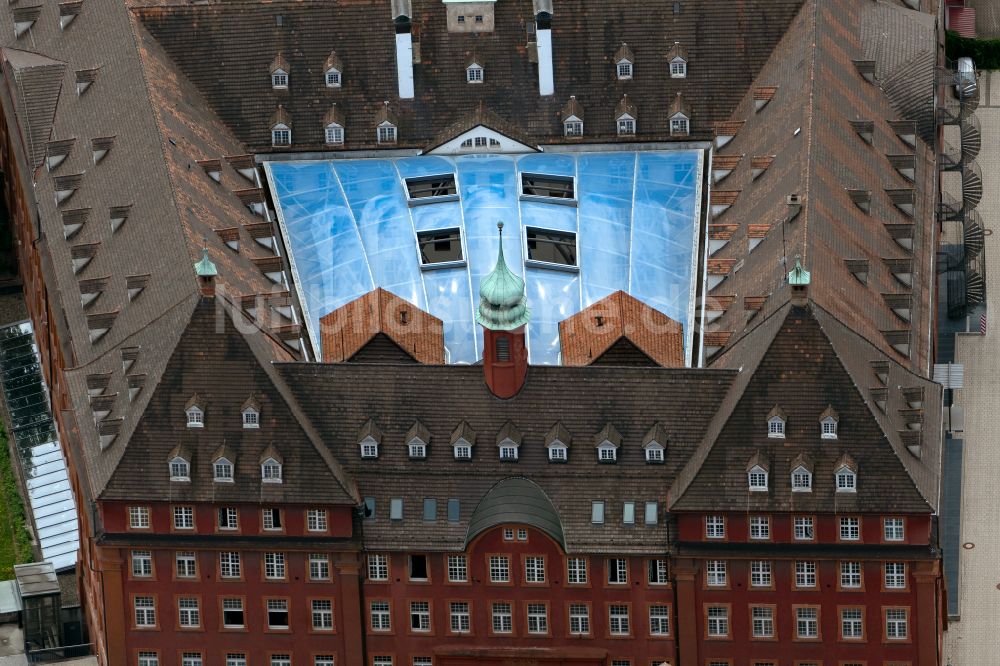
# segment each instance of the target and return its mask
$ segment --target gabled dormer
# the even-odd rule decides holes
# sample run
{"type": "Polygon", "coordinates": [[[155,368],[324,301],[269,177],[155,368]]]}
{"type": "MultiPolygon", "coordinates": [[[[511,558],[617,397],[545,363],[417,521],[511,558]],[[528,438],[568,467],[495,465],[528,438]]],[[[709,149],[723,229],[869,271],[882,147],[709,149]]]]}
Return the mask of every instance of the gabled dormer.
{"type": "Polygon", "coordinates": [[[343,64],[341,58],[337,55],[336,51],[332,51],[324,63],[324,80],[326,88],[341,88],[343,83],[343,64]]]}
{"type": "Polygon", "coordinates": [[[813,469],[814,467],[812,459],[807,454],[801,453],[791,462],[791,487],[793,492],[812,492],[812,487],[813,469]]]}
{"type": "Polygon", "coordinates": [[[609,423],[595,436],[594,443],[597,454],[597,459],[599,463],[616,463],[618,450],[622,443],[622,437],[615,427],[609,423]]]}
{"type": "Polygon", "coordinates": [[[690,135],[690,128],[691,110],[684,100],[681,92],[678,91],[672,104],[669,111],[669,128],[671,137],[686,136],[690,135]]]}
{"type": "Polygon", "coordinates": [[[622,97],[616,108],[615,113],[616,132],[618,136],[636,135],[637,111],[635,105],[629,101],[627,94],[622,97]]]}
{"type": "Polygon", "coordinates": [[[484,81],[484,68],[481,62],[477,58],[473,57],[466,62],[466,82],[470,84],[482,84],[484,81]]]}
{"type": "Polygon", "coordinates": [[[397,143],[397,139],[398,125],[395,113],[392,110],[388,101],[385,101],[383,107],[379,110],[375,120],[376,140],[379,145],[391,145],[397,143]]]}
{"type": "Polygon", "coordinates": [[[858,466],[851,456],[845,453],[841,457],[835,465],[836,493],[857,493],[857,476],[858,466]]]}
{"type": "Polygon", "coordinates": [[[185,446],[179,444],[168,454],[168,469],[171,482],[191,482],[191,470],[192,452],[185,446]]]}
{"type": "Polygon", "coordinates": [[[522,440],[522,434],[511,421],[507,421],[498,433],[496,442],[499,452],[499,459],[502,461],[517,461],[519,457],[519,450],[522,440]]]}
{"type": "Polygon", "coordinates": [[[217,449],[213,455],[212,463],[213,467],[213,481],[216,483],[233,483],[235,479],[235,471],[236,453],[228,446],[224,444],[217,449]]]}
{"type": "Polygon", "coordinates": [[[453,449],[453,455],[456,460],[471,460],[473,448],[476,441],[476,433],[466,421],[462,421],[453,432],[451,436],[451,445],[453,449]]]}
{"type": "Polygon", "coordinates": [[[686,78],[688,69],[688,56],[686,50],[681,46],[680,42],[675,41],[668,54],[668,61],[670,74],[671,78],[686,78]]]}
{"type": "Polygon", "coordinates": [[[205,402],[196,392],[188,401],[185,406],[186,422],[188,428],[204,428],[205,402]]]}
{"type": "Polygon", "coordinates": [[[279,53],[272,62],[269,70],[272,89],[279,90],[287,90],[289,86],[289,76],[290,68],[286,59],[279,53]]]}
{"type": "Polygon", "coordinates": [[[614,57],[616,76],[617,80],[632,80],[634,71],[635,57],[632,51],[624,41],[614,57]]]}
{"type": "Polygon", "coordinates": [[[379,448],[382,438],[382,432],[374,421],[370,419],[360,429],[358,435],[358,443],[361,458],[366,459],[377,459],[379,455],[379,448]]]}
{"type": "Polygon", "coordinates": [[[405,439],[408,457],[415,460],[426,459],[428,454],[428,448],[430,441],[430,432],[418,419],[411,427],[405,435],[405,439]]]}
{"type": "Polygon", "coordinates": [[[561,118],[563,125],[564,136],[569,137],[579,137],[583,136],[584,128],[584,112],[582,106],[577,100],[576,96],[572,95],[564,108],[562,109],[561,118]]]}
{"type": "Polygon", "coordinates": [[[292,141],[292,121],[290,115],[280,104],[271,118],[269,127],[271,134],[271,140],[272,146],[278,147],[291,145],[292,141]]]}
{"type": "Polygon", "coordinates": [[[784,439],[787,419],[786,414],[779,405],[775,405],[767,416],[767,434],[769,438],[784,439]]]}
{"type": "Polygon", "coordinates": [[[283,483],[283,458],[272,443],[264,451],[260,456],[261,478],[262,483],[267,484],[279,484],[283,483]]]}
{"type": "Polygon", "coordinates": [[[345,123],[344,114],[336,104],[333,104],[324,117],[324,142],[328,145],[342,145],[345,140],[345,123]]]}
{"type": "Polygon", "coordinates": [[[821,436],[822,439],[838,439],[839,414],[829,405],[820,416],[821,436]]]}
{"type": "Polygon", "coordinates": [[[563,463],[568,461],[568,451],[571,441],[571,435],[561,422],[557,422],[550,430],[545,437],[545,444],[549,462],[563,463]]]}
{"type": "Polygon", "coordinates": [[[758,450],[750,459],[747,464],[748,488],[749,492],[767,492],[769,488],[769,480],[770,462],[768,458],[765,454],[758,450]]]}
{"type": "Polygon", "coordinates": [[[241,408],[241,413],[242,427],[245,429],[258,429],[260,425],[261,406],[255,394],[251,393],[249,397],[246,399],[241,408]]]}
{"type": "Polygon", "coordinates": [[[642,445],[644,452],[645,462],[652,464],[662,464],[665,460],[665,455],[668,442],[668,436],[665,427],[657,421],[650,429],[643,438],[642,445]]]}

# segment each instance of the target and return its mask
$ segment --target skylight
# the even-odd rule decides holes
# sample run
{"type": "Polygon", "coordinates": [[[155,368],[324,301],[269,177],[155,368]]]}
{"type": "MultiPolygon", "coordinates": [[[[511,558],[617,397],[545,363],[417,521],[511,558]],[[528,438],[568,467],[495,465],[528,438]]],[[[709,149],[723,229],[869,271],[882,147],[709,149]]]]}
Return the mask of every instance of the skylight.
{"type": "Polygon", "coordinates": [[[421,262],[423,266],[462,261],[464,259],[462,250],[461,235],[459,228],[421,232],[417,234],[421,262]]]}
{"type": "Polygon", "coordinates": [[[526,228],[528,256],[529,261],[533,261],[574,267],[577,266],[577,252],[576,235],[568,232],[562,232],[531,228],[526,228]]]}
{"type": "Polygon", "coordinates": [[[526,196],[571,200],[575,198],[574,181],[572,177],[545,175],[521,173],[522,185],[522,194],[526,196]]]}
{"type": "MultiPolygon", "coordinates": [[[[447,196],[450,201],[458,198],[454,173],[434,176],[406,179],[406,185],[408,197],[411,201],[411,206],[418,202],[413,200],[430,200],[438,201],[447,196]]],[[[418,203],[426,203],[424,201],[418,203]]]]}

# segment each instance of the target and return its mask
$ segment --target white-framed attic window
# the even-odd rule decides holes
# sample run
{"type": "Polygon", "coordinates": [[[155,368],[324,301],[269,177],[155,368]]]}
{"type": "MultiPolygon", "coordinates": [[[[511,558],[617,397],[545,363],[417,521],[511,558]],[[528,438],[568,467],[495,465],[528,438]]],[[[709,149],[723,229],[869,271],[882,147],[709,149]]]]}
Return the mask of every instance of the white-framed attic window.
{"type": "Polygon", "coordinates": [[[812,488],[812,474],[809,470],[802,466],[797,466],[792,472],[791,476],[792,492],[811,492],[812,488]]]}
{"type": "Polygon", "coordinates": [[[621,114],[616,121],[618,136],[633,135],[636,133],[636,123],[635,118],[628,114],[621,114]]]}
{"type": "Polygon", "coordinates": [[[550,462],[567,462],[568,458],[568,447],[561,442],[556,441],[546,447],[548,448],[548,458],[550,462]]]}
{"type": "Polygon", "coordinates": [[[626,59],[617,60],[616,67],[616,72],[618,80],[630,80],[633,76],[633,63],[626,59]]]}
{"type": "Polygon", "coordinates": [[[376,127],[377,133],[377,144],[394,144],[397,140],[397,127],[389,121],[385,121],[376,127]]]}
{"type": "Polygon", "coordinates": [[[458,438],[453,445],[453,455],[456,460],[470,460],[472,457],[472,445],[463,438],[458,438]]]}
{"type": "Polygon", "coordinates": [[[170,480],[173,482],[190,482],[190,462],[181,456],[176,456],[169,461],[169,466],[170,480]]]}
{"type": "Polygon", "coordinates": [[[283,483],[283,472],[281,463],[274,459],[269,457],[261,463],[261,478],[263,483],[283,483]]]}
{"type": "Polygon", "coordinates": [[[277,89],[287,89],[289,84],[289,74],[284,70],[279,68],[274,70],[271,74],[271,80],[272,88],[277,89]]]}
{"type": "Polygon", "coordinates": [[[751,492],[759,492],[768,490],[768,472],[758,465],[756,465],[748,471],[748,487],[751,492]]]}
{"type": "Polygon", "coordinates": [[[482,66],[476,63],[471,63],[466,69],[466,75],[467,83],[474,84],[484,83],[484,70],[482,66]]]}
{"type": "Polygon", "coordinates": [[[379,452],[379,444],[373,437],[367,436],[359,442],[360,450],[360,454],[363,459],[374,459],[378,458],[379,452]]]}
{"type": "Polygon", "coordinates": [[[499,443],[499,459],[502,461],[517,461],[519,456],[519,444],[508,438],[506,438],[499,443]]]}
{"type": "Polygon", "coordinates": [[[583,130],[584,128],[583,121],[579,118],[575,116],[569,116],[564,122],[564,136],[571,137],[576,137],[583,136],[583,130]]]}
{"type": "Polygon", "coordinates": [[[272,145],[275,146],[286,146],[291,145],[291,128],[283,123],[275,124],[271,129],[272,145]]]}
{"type": "Polygon", "coordinates": [[[838,439],[838,422],[836,418],[832,416],[828,416],[821,421],[821,439],[838,439]]]}
{"type": "Polygon", "coordinates": [[[249,406],[248,408],[244,409],[242,413],[242,427],[245,429],[258,429],[260,426],[260,414],[258,410],[249,406]]]}
{"type": "Polygon", "coordinates": [[[857,480],[856,473],[847,466],[841,466],[836,473],[836,492],[841,493],[855,493],[857,490],[857,480]]]}
{"type": "Polygon", "coordinates": [[[325,71],[325,85],[329,88],[338,88],[342,87],[342,72],[336,68],[332,67],[325,71]]]}
{"type": "Polygon", "coordinates": [[[225,457],[219,457],[213,464],[213,481],[219,483],[234,483],[234,470],[233,463],[225,457]]]}
{"type": "Polygon", "coordinates": [[[597,446],[597,450],[598,462],[603,463],[613,463],[617,461],[617,448],[610,442],[606,441],[597,446]]]}
{"type": "Polygon", "coordinates": [[[339,145],[344,143],[344,128],[340,125],[336,123],[331,123],[325,126],[325,143],[328,145],[339,145]]]}
{"type": "Polygon", "coordinates": [[[785,428],[786,422],[781,416],[773,416],[768,421],[768,437],[772,438],[785,439],[785,428]]]}
{"type": "Polygon", "coordinates": [[[197,406],[193,406],[186,409],[187,428],[204,428],[204,413],[202,409],[197,406]]]}
{"type": "Polygon", "coordinates": [[[647,463],[663,463],[665,458],[665,447],[658,442],[652,441],[644,446],[645,459],[647,463]]]}
{"type": "Polygon", "coordinates": [[[407,444],[408,456],[412,459],[425,459],[427,456],[427,444],[422,440],[414,436],[407,444]]]}
{"type": "Polygon", "coordinates": [[[675,57],[670,62],[670,74],[671,78],[686,78],[687,72],[687,61],[680,57],[675,57]]]}
{"type": "Polygon", "coordinates": [[[670,132],[671,136],[687,136],[690,131],[690,121],[688,117],[682,113],[678,113],[670,118],[670,132]]]}

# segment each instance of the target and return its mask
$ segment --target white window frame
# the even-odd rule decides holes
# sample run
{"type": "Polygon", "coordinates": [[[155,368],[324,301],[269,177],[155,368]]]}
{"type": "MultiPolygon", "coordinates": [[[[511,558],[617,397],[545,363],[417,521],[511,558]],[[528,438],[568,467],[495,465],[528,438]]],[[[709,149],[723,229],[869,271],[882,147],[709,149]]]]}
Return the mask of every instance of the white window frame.
{"type": "Polygon", "coordinates": [[[617,461],[617,448],[613,445],[607,442],[605,442],[597,447],[598,457],[598,462],[608,463],[617,461]]]}
{"type": "Polygon", "coordinates": [[[370,554],[367,556],[368,566],[368,579],[371,581],[389,581],[389,564],[388,555],[384,554],[370,554]]]}
{"type": "Polygon", "coordinates": [[[901,517],[892,517],[883,519],[883,541],[900,542],[905,541],[905,519],[901,517]]]}
{"type": "Polygon", "coordinates": [[[663,446],[656,442],[651,442],[645,446],[645,462],[660,463],[664,462],[665,456],[665,450],[663,446]]]}
{"type": "Polygon", "coordinates": [[[655,604],[649,606],[649,632],[651,636],[669,636],[670,632],[670,607],[666,605],[655,604]]]}
{"type": "Polygon", "coordinates": [[[360,449],[360,455],[362,459],[377,459],[379,454],[379,444],[373,437],[367,436],[359,443],[360,449]]]}
{"type": "Polygon", "coordinates": [[[149,550],[132,550],[130,555],[132,576],[138,578],[150,578],[153,574],[153,567],[152,552],[149,550]]]}
{"type": "Polygon", "coordinates": [[[727,564],[725,560],[707,560],[705,566],[706,586],[711,587],[725,587],[728,585],[727,564]]]}
{"type": "Polygon", "coordinates": [[[169,461],[170,482],[190,482],[190,462],[181,456],[176,456],[169,461]]]}
{"type": "Polygon", "coordinates": [[[706,628],[706,632],[709,637],[718,638],[730,636],[729,619],[729,609],[725,606],[708,606],[706,613],[707,617],[706,628]]]}
{"type": "Polygon", "coordinates": [[[574,117],[572,117],[564,121],[564,136],[569,137],[579,137],[584,135],[584,125],[583,121],[574,117]]]}
{"type": "Polygon", "coordinates": [[[151,524],[150,521],[150,512],[149,507],[141,506],[131,506],[129,509],[129,527],[132,529],[149,529],[151,524]]]}
{"type": "Polygon", "coordinates": [[[687,61],[680,57],[676,57],[670,61],[670,74],[671,78],[686,78],[687,72],[687,61]]]}
{"type": "Polygon", "coordinates": [[[861,521],[859,517],[848,516],[850,517],[841,517],[839,521],[839,533],[841,541],[860,541],[861,537],[861,521]]]}
{"type": "Polygon", "coordinates": [[[764,492],[768,491],[768,472],[764,470],[761,466],[755,465],[748,473],[748,487],[751,492],[764,492]]]}
{"type": "Polygon", "coordinates": [[[819,609],[814,607],[800,607],[795,609],[796,631],[796,637],[800,639],[815,639],[819,637],[819,609]]]}
{"type": "Polygon", "coordinates": [[[861,607],[840,608],[841,639],[850,640],[861,640],[864,636],[864,613],[861,607]]]}
{"type": "Polygon", "coordinates": [[[795,588],[800,589],[816,589],[818,583],[817,564],[815,561],[795,561],[794,566],[794,576],[795,588]]]}
{"type": "Polygon", "coordinates": [[[812,473],[803,466],[798,466],[791,472],[791,478],[792,492],[811,492],[812,488],[812,473]]]}
{"type": "Polygon", "coordinates": [[[510,557],[506,555],[491,555],[489,558],[489,570],[490,582],[495,584],[500,583],[504,584],[511,582],[510,573],[510,557]]]}
{"type": "Polygon", "coordinates": [[[410,630],[417,633],[426,633],[431,631],[431,624],[430,605],[429,601],[419,600],[409,602],[410,624],[410,630]]]}
{"type": "Polygon", "coordinates": [[[204,428],[204,413],[202,409],[196,406],[192,406],[186,410],[187,426],[189,428],[204,428]]]}
{"type": "Polygon", "coordinates": [[[219,574],[221,579],[238,579],[242,577],[242,565],[241,554],[236,551],[224,551],[219,553],[219,574]]]}
{"type": "Polygon", "coordinates": [[[309,571],[309,580],[330,580],[330,568],[329,555],[322,553],[312,553],[308,555],[309,571]]]}
{"type": "Polygon", "coordinates": [[[793,539],[800,541],[811,541],[815,539],[815,526],[813,517],[809,516],[797,516],[793,518],[793,539]]]}
{"type": "Polygon", "coordinates": [[[631,136],[636,134],[636,119],[628,114],[621,114],[616,120],[617,136],[631,136]]]}
{"type": "Polygon", "coordinates": [[[239,520],[238,509],[234,507],[219,507],[217,511],[217,526],[219,530],[232,531],[239,529],[239,520]]]}
{"type": "Polygon", "coordinates": [[[773,416],[768,421],[768,437],[770,438],[785,439],[785,429],[786,423],[784,419],[779,416],[773,416]]]}
{"type": "Polygon", "coordinates": [[[449,620],[451,633],[458,634],[466,634],[471,632],[471,605],[469,601],[449,602],[449,620]]]}
{"type": "Polygon", "coordinates": [[[389,601],[381,600],[376,601],[371,601],[369,606],[370,616],[370,627],[373,632],[386,632],[391,631],[391,607],[389,601]]]}
{"type": "Polygon", "coordinates": [[[458,439],[453,446],[453,455],[455,460],[468,460],[472,458],[472,445],[464,439],[458,439]]]}
{"type": "Polygon", "coordinates": [[[179,551],[175,552],[174,563],[175,576],[178,578],[197,578],[197,555],[192,551],[179,551]]]}
{"type": "Polygon", "coordinates": [[[222,457],[213,462],[213,481],[220,483],[234,483],[234,468],[232,462],[224,457],[222,457]]]}
{"type": "Polygon", "coordinates": [[[398,140],[398,130],[397,126],[387,121],[384,122],[376,127],[376,134],[377,144],[381,145],[386,144],[395,144],[398,140]]]}
{"type": "Polygon", "coordinates": [[[571,603],[569,606],[569,635],[590,635],[590,607],[585,603],[571,603]]]}
{"type": "Polygon", "coordinates": [[[686,116],[682,114],[677,114],[670,118],[670,135],[680,135],[687,136],[690,132],[690,119],[686,116]]]}
{"type": "Polygon", "coordinates": [[[328,123],[324,129],[324,137],[326,145],[342,145],[344,142],[344,128],[340,125],[336,123],[328,123]]]}
{"type": "Polygon", "coordinates": [[[726,535],[726,524],[725,517],[720,515],[710,515],[705,517],[705,537],[708,539],[724,539],[726,535]]]}
{"type": "Polygon", "coordinates": [[[627,558],[622,557],[618,558],[609,558],[606,560],[607,576],[607,583],[610,585],[628,585],[629,581],[629,563],[627,558]]]}
{"type": "Polygon", "coordinates": [[[324,75],[324,81],[327,88],[338,88],[342,87],[342,72],[334,67],[327,69],[324,75]]]}
{"type": "Polygon", "coordinates": [[[264,552],[264,577],[268,580],[285,580],[287,577],[287,564],[284,552],[264,552]]]}
{"type": "Polygon", "coordinates": [[[499,459],[502,461],[517,461],[519,456],[519,446],[509,439],[505,439],[499,446],[499,459]]]}
{"type": "Polygon", "coordinates": [[[860,561],[840,561],[840,587],[844,589],[861,589],[863,584],[863,573],[862,566],[860,561]]]}
{"type": "Polygon", "coordinates": [[[181,597],[177,599],[178,607],[178,625],[182,628],[199,628],[201,624],[200,605],[197,597],[181,597]]]}
{"type": "Polygon", "coordinates": [[[767,560],[752,560],[750,566],[750,586],[758,588],[770,588],[773,584],[773,571],[771,561],[767,560]]]}
{"type": "Polygon", "coordinates": [[[883,565],[883,581],[885,589],[906,589],[906,562],[885,562],[883,565]]]}
{"type": "Polygon", "coordinates": [[[885,608],[885,636],[887,641],[903,641],[909,638],[908,626],[909,614],[908,610],[904,608],[885,608]]]}
{"type": "Polygon", "coordinates": [[[329,530],[328,513],[326,509],[307,509],[307,531],[314,532],[325,532],[329,530]]]}
{"type": "Polygon", "coordinates": [[[651,585],[664,585],[669,583],[669,567],[668,560],[661,558],[648,559],[647,570],[647,582],[651,585]]]}
{"type": "Polygon", "coordinates": [[[771,606],[751,606],[751,629],[753,638],[774,638],[774,608],[771,606]]]}
{"type": "Polygon", "coordinates": [[[568,447],[560,443],[553,444],[548,447],[548,458],[550,462],[566,462],[568,459],[568,447]]]}
{"type": "Polygon", "coordinates": [[[267,599],[265,607],[265,615],[268,629],[288,629],[290,625],[290,619],[289,604],[287,599],[267,599]],[[272,624],[271,611],[278,613],[285,613],[285,624],[272,624]]]}
{"type": "Polygon", "coordinates": [[[193,506],[174,506],[172,512],[172,523],[175,530],[193,530],[195,527],[193,506]]]}
{"type": "Polygon", "coordinates": [[[476,63],[472,63],[466,69],[466,79],[468,84],[482,84],[484,81],[484,70],[482,66],[476,63]]]}
{"type": "Polygon", "coordinates": [[[749,523],[750,528],[749,532],[751,540],[770,540],[770,516],[750,516],[749,523]]]}
{"type": "Polygon", "coordinates": [[[134,596],[133,604],[135,627],[155,627],[157,623],[156,616],[155,598],[152,595],[134,596]]]}
{"type": "Polygon", "coordinates": [[[524,556],[524,576],[525,583],[534,584],[540,584],[545,583],[546,579],[545,564],[545,558],[541,556],[524,556]]]}
{"type": "Polygon", "coordinates": [[[242,411],[242,427],[245,429],[259,429],[260,425],[260,412],[253,408],[248,408],[242,411]]]}
{"type": "Polygon", "coordinates": [[[281,463],[273,458],[267,458],[261,465],[261,478],[263,483],[283,483],[283,471],[281,463]]]}
{"type": "Polygon", "coordinates": [[[527,633],[537,635],[548,635],[548,606],[544,603],[527,603],[526,613],[527,617],[527,633]]]}
{"type": "Polygon", "coordinates": [[[271,80],[272,88],[277,89],[287,89],[289,86],[289,75],[285,70],[278,68],[271,73],[271,80]]]}
{"type": "Polygon", "coordinates": [[[857,493],[857,477],[854,471],[844,465],[838,469],[836,476],[836,492],[841,493],[857,493]]]}
{"type": "Polygon", "coordinates": [[[586,585],[588,582],[588,572],[587,559],[584,557],[569,557],[567,560],[567,583],[571,585],[586,585]]]}
{"type": "Polygon", "coordinates": [[[447,555],[447,570],[448,582],[457,583],[461,583],[468,582],[468,561],[466,555],[447,555]]]}
{"type": "Polygon", "coordinates": [[[262,515],[262,526],[265,531],[281,531],[283,528],[281,518],[281,510],[274,507],[264,507],[262,515]],[[276,525],[275,523],[275,516],[278,520],[276,525]]]}
{"type": "Polygon", "coordinates": [[[631,634],[630,615],[630,606],[623,604],[611,604],[609,607],[609,634],[613,636],[627,636],[631,634]]]}
{"type": "Polygon", "coordinates": [[[616,62],[616,75],[618,80],[630,80],[633,78],[634,70],[633,63],[626,59],[621,59],[616,62]]]}
{"type": "Polygon", "coordinates": [[[272,146],[286,146],[291,145],[292,139],[291,128],[283,123],[279,123],[271,126],[271,132],[272,146]]]}
{"type": "Polygon", "coordinates": [[[512,604],[509,602],[493,602],[491,605],[491,623],[493,634],[509,634],[513,632],[512,613],[512,604]]]}
{"type": "Polygon", "coordinates": [[[838,420],[832,416],[827,416],[821,422],[821,439],[838,439],[838,420]]]}
{"type": "Polygon", "coordinates": [[[159,666],[159,653],[154,651],[139,651],[137,659],[137,666],[159,666]]]}

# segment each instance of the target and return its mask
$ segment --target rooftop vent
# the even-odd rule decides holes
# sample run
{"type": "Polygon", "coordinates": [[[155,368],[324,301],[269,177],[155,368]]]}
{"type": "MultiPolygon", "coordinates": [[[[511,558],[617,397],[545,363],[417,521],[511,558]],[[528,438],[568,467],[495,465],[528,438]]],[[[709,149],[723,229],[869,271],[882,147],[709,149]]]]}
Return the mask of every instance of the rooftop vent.
{"type": "Polygon", "coordinates": [[[849,196],[852,202],[861,210],[866,213],[870,213],[871,209],[871,190],[847,190],[849,196]]]}
{"type": "Polygon", "coordinates": [[[107,389],[113,374],[109,372],[103,373],[88,374],[85,379],[87,386],[88,396],[92,397],[103,394],[107,389]]]}
{"type": "Polygon", "coordinates": [[[92,260],[99,250],[100,244],[99,242],[76,245],[71,247],[71,258],[74,274],[80,273],[92,260]]]}
{"type": "Polygon", "coordinates": [[[62,216],[63,229],[65,238],[69,239],[76,235],[82,228],[89,217],[91,210],[90,208],[82,208],[63,211],[62,216]]]}
{"type": "Polygon", "coordinates": [[[77,94],[81,95],[89,89],[91,85],[95,82],[98,74],[99,68],[89,68],[89,69],[76,70],[76,86],[77,94]]]}
{"type": "Polygon", "coordinates": [[[200,160],[196,162],[203,170],[207,176],[216,182],[221,184],[221,160],[217,159],[208,159],[206,160],[200,160]]]}
{"type": "Polygon", "coordinates": [[[751,176],[752,180],[755,180],[761,176],[769,167],[773,162],[775,156],[754,156],[751,161],[751,176]]]}
{"type": "Polygon", "coordinates": [[[876,62],[873,60],[854,60],[853,62],[857,70],[865,80],[871,83],[875,83],[876,62]]]}
{"type": "Polygon", "coordinates": [[[252,155],[241,155],[237,156],[229,156],[224,159],[242,176],[253,183],[257,183],[254,159],[252,155]]]}
{"type": "Polygon", "coordinates": [[[755,112],[761,111],[773,98],[777,91],[778,87],[776,86],[757,87],[754,91],[754,96],[755,112]]]}
{"type": "Polygon", "coordinates": [[[95,343],[107,333],[113,325],[118,314],[117,310],[109,312],[87,315],[87,326],[89,330],[89,338],[91,343],[95,343]]]}
{"type": "Polygon", "coordinates": [[[230,227],[232,228],[221,229],[217,229],[216,233],[220,239],[224,242],[227,247],[236,252],[239,252],[239,227],[230,227]]]}
{"type": "Polygon", "coordinates": [[[42,5],[28,7],[19,7],[13,9],[14,32],[16,38],[20,37],[32,27],[37,20],[41,13],[42,5]]]}
{"type": "Polygon", "coordinates": [[[150,280],[150,274],[145,274],[141,275],[126,276],[126,286],[128,298],[129,301],[134,301],[146,287],[150,280]]]}
{"type": "Polygon", "coordinates": [[[874,129],[874,122],[870,120],[858,120],[852,121],[850,123],[855,132],[867,143],[871,144],[873,143],[874,129]]]}
{"type": "Polygon", "coordinates": [[[138,359],[140,350],[140,347],[135,346],[121,348],[121,353],[123,372],[127,373],[138,359]]]}
{"type": "Polygon", "coordinates": [[[72,0],[59,3],[59,20],[60,28],[65,30],[80,13],[82,9],[83,0],[72,0]]]}
{"type": "Polygon", "coordinates": [[[121,206],[114,206],[109,208],[109,217],[111,228],[113,233],[117,231],[125,222],[128,218],[132,207],[132,204],[121,206]]]}
{"type": "Polygon", "coordinates": [[[911,217],[914,215],[915,193],[915,189],[909,188],[907,189],[885,189],[886,193],[894,205],[905,214],[911,217]]]}
{"type": "Polygon", "coordinates": [[[69,155],[75,143],[75,139],[65,139],[67,140],[50,141],[46,143],[46,166],[49,171],[53,170],[63,162],[69,155]]]}
{"type": "Polygon", "coordinates": [[[56,176],[53,180],[53,187],[55,191],[55,200],[58,206],[70,198],[77,190],[82,182],[83,173],[78,173],[64,176],[56,176]]]}
{"type": "Polygon", "coordinates": [[[98,432],[100,440],[100,446],[102,450],[110,446],[115,440],[120,432],[124,422],[122,418],[102,420],[98,425],[98,432]]]}
{"type": "Polygon", "coordinates": [[[739,164],[742,159],[742,155],[714,155],[712,159],[712,167],[713,181],[716,185],[730,175],[739,164]]]}
{"type": "Polygon", "coordinates": [[[912,148],[916,147],[916,122],[911,120],[891,120],[887,123],[901,141],[912,148]]]}
{"type": "Polygon", "coordinates": [[[93,304],[106,289],[109,282],[109,277],[101,277],[99,278],[84,279],[79,282],[79,287],[81,299],[81,307],[86,308],[93,304]]]}
{"type": "Polygon", "coordinates": [[[92,139],[91,143],[92,147],[92,156],[95,164],[99,163],[107,154],[111,149],[115,141],[115,136],[109,136],[107,137],[101,137],[92,139]]]}
{"type": "Polygon", "coordinates": [[[908,294],[888,294],[882,294],[885,304],[901,319],[907,322],[911,322],[911,315],[913,299],[912,295],[908,294]]]}
{"type": "Polygon", "coordinates": [[[845,264],[851,274],[863,284],[867,284],[869,273],[869,261],[866,259],[845,259],[845,264]]]}

